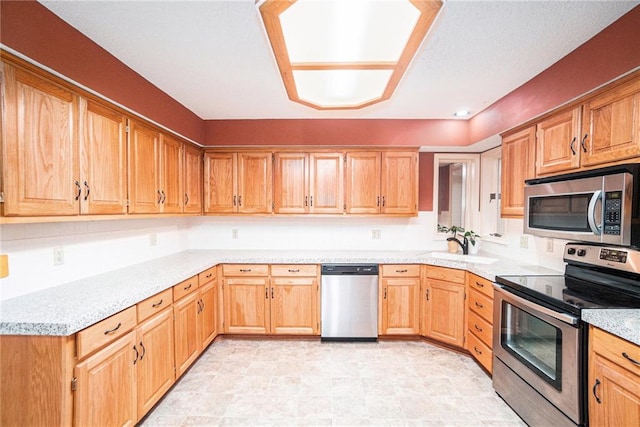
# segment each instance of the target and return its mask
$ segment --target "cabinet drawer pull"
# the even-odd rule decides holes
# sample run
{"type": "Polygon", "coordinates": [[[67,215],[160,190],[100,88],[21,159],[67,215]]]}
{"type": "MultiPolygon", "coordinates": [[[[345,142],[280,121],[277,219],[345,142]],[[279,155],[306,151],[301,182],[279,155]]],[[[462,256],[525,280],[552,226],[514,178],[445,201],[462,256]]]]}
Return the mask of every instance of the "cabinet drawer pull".
{"type": "Polygon", "coordinates": [[[265,288],[265,298],[268,299],[269,297],[269,288],[265,288]]]}
{"type": "Polygon", "coordinates": [[[387,289],[385,286],[384,291],[384,298],[386,301],[387,297],[387,289]]]}
{"type": "Polygon", "coordinates": [[[242,195],[238,196],[238,206],[241,207],[242,205],[242,196],[240,196],[242,195]]]}
{"type": "Polygon", "coordinates": [[[409,271],[406,269],[402,269],[404,270],[396,270],[396,273],[405,273],[409,271]]]}
{"type": "Polygon", "coordinates": [[[151,307],[156,308],[162,305],[163,303],[163,299],[162,299],[157,303],[151,305],[153,306],[151,307]]]}
{"type": "Polygon", "coordinates": [[[274,299],[274,288],[271,288],[271,298],[274,299]]]}
{"type": "Polygon", "coordinates": [[[233,197],[233,206],[235,207],[237,205],[236,200],[237,196],[235,194],[233,197]]]}
{"type": "Polygon", "coordinates": [[[640,366],[640,362],[636,360],[629,356],[626,352],[622,352],[622,356],[633,364],[637,366],[640,366]]]}
{"type": "Polygon", "coordinates": [[[426,293],[426,299],[428,302],[429,298],[429,291],[427,288],[426,293]]]}
{"type": "Polygon", "coordinates": [[[310,196],[310,207],[313,207],[313,196],[310,196]]]}
{"type": "Polygon", "coordinates": [[[484,284],[477,281],[475,282],[478,287],[483,288],[484,286],[484,284]]]}
{"type": "Polygon", "coordinates": [[[210,273],[205,276],[207,279],[212,277],[213,275],[213,273],[210,273]]]}
{"type": "Polygon", "coordinates": [[[288,272],[292,273],[296,273],[300,272],[300,269],[288,269],[288,272]]]}
{"type": "Polygon", "coordinates": [[[482,355],[482,351],[480,350],[475,346],[473,347],[475,352],[480,355],[482,355]]]}
{"type": "Polygon", "coordinates": [[[116,326],[112,329],[104,331],[104,335],[107,335],[112,333],[118,330],[121,326],[122,325],[120,321],[117,326],[116,326]]]}
{"type": "Polygon", "coordinates": [[[187,193],[184,194],[185,199],[184,204],[187,205],[188,205],[189,201],[189,197],[187,193]]]}
{"type": "Polygon", "coordinates": [[[475,302],[475,306],[481,309],[483,308],[483,305],[477,302],[475,302]]]}
{"type": "Polygon", "coordinates": [[[132,347],[135,352],[135,358],[133,362],[134,366],[137,362],[139,357],[139,353],[137,348],[136,345],[132,345],[134,346],[132,347]]]}
{"type": "Polygon", "coordinates": [[[476,324],[474,324],[475,329],[479,332],[481,332],[484,330],[476,324]]]}
{"type": "Polygon", "coordinates": [[[239,271],[243,273],[247,273],[252,271],[252,269],[240,269],[239,271]]]}
{"type": "Polygon", "coordinates": [[[142,340],[139,344],[142,349],[142,353],[140,357],[140,359],[141,361],[144,357],[146,353],[146,350],[144,346],[142,340]]]}
{"type": "Polygon", "coordinates": [[[305,200],[304,204],[306,208],[308,205],[308,196],[305,196],[305,200]]]}
{"type": "Polygon", "coordinates": [[[84,197],[84,200],[87,201],[90,194],[90,188],[87,182],[88,181],[84,181],[84,185],[86,189],[86,193],[84,197]]]}
{"type": "Polygon", "coordinates": [[[166,200],[166,195],[164,191],[164,190],[161,191],[162,195],[162,204],[164,204],[166,200]]]}
{"type": "Polygon", "coordinates": [[[192,286],[191,282],[189,285],[184,287],[183,290],[185,291],[189,290],[192,286]]]}
{"type": "Polygon", "coordinates": [[[595,383],[592,389],[592,393],[597,403],[599,404],[601,403],[601,399],[598,397],[597,393],[597,389],[598,387],[601,383],[599,379],[597,379],[596,378],[595,383]]]}
{"type": "Polygon", "coordinates": [[[380,196],[378,196],[377,199],[377,207],[381,206],[380,205],[380,196]]]}
{"type": "Polygon", "coordinates": [[[588,136],[588,133],[585,133],[585,134],[581,141],[581,147],[584,153],[587,153],[587,148],[585,143],[588,136]]]}
{"type": "Polygon", "coordinates": [[[570,143],[570,149],[573,155],[576,155],[576,153],[574,145],[576,141],[576,137],[574,136],[570,143]]]}
{"type": "Polygon", "coordinates": [[[79,181],[75,181],[75,184],[77,188],[78,192],[76,196],[75,195],[75,200],[79,200],[79,199],[81,195],[81,191],[82,191],[79,181]]]}

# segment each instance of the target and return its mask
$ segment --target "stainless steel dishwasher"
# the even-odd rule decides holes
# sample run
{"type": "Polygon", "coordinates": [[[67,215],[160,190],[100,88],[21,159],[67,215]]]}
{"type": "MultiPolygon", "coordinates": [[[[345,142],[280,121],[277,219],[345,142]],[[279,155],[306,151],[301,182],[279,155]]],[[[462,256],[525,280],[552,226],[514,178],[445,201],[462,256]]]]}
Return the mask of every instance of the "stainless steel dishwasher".
{"type": "Polygon", "coordinates": [[[378,265],[372,264],[324,264],[321,270],[322,277],[321,282],[321,341],[376,341],[378,334],[378,265]]]}

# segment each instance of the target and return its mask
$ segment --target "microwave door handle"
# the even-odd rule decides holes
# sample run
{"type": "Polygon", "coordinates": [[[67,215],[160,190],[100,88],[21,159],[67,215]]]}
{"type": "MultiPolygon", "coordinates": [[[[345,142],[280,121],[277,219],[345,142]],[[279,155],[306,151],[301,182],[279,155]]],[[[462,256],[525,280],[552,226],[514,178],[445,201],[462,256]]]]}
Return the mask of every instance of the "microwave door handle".
{"type": "Polygon", "coordinates": [[[588,223],[593,233],[597,235],[601,235],[602,230],[601,223],[600,225],[596,223],[596,216],[595,218],[596,210],[596,206],[597,202],[601,199],[602,195],[602,191],[597,189],[594,193],[589,202],[587,215],[588,219],[588,223]]]}

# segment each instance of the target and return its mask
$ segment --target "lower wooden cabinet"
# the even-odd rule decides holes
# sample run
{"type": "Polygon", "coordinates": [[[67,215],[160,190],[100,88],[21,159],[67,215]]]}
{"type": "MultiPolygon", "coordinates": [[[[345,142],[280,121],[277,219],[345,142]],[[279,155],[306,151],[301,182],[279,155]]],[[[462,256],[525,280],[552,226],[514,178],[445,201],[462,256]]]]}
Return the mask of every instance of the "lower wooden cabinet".
{"type": "Polygon", "coordinates": [[[474,358],[490,373],[492,373],[493,354],[492,350],[493,328],[493,283],[488,280],[471,273],[467,273],[468,301],[467,324],[467,349],[474,358]]]}
{"type": "Polygon", "coordinates": [[[589,331],[589,377],[588,392],[589,426],[637,426],[640,419],[640,347],[592,326],[589,331]]]}
{"type": "Polygon", "coordinates": [[[269,296],[268,289],[269,280],[268,277],[238,277],[226,278],[225,276],[223,293],[224,299],[224,329],[225,333],[234,334],[266,334],[269,328],[268,305],[268,300],[269,296]]]}
{"type": "Polygon", "coordinates": [[[105,347],[75,366],[75,380],[76,388],[74,398],[74,426],[133,426],[137,420],[136,396],[137,392],[137,375],[136,364],[139,359],[140,353],[136,345],[136,332],[132,331],[105,347]]]}
{"type": "Polygon", "coordinates": [[[380,293],[379,335],[420,335],[420,305],[421,265],[381,265],[380,293]]]}
{"type": "Polygon", "coordinates": [[[270,308],[270,327],[269,332],[273,334],[300,335],[314,335],[319,333],[318,306],[318,279],[314,277],[271,277],[270,308]]]}
{"type": "Polygon", "coordinates": [[[174,303],[175,350],[176,379],[180,377],[188,368],[199,355],[198,329],[198,315],[199,307],[198,302],[199,294],[194,292],[174,303]]]}
{"type": "Polygon", "coordinates": [[[421,293],[422,303],[422,314],[421,333],[425,336],[453,346],[463,347],[465,339],[465,271],[441,267],[426,267],[426,278],[423,282],[423,288],[421,293]]]}
{"type": "Polygon", "coordinates": [[[199,327],[199,343],[200,351],[204,350],[216,337],[218,332],[217,325],[217,316],[218,294],[217,281],[213,281],[200,288],[199,293],[199,311],[197,311],[199,327]]]}

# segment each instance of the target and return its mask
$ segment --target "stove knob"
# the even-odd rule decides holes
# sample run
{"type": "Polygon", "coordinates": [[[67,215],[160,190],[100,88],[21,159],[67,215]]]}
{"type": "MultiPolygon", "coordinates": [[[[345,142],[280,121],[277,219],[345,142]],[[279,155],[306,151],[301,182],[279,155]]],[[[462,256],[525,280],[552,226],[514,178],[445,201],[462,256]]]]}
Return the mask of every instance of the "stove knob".
{"type": "Polygon", "coordinates": [[[586,250],[582,249],[581,249],[577,251],[577,255],[581,257],[586,255],[586,250]]]}
{"type": "Polygon", "coordinates": [[[572,247],[571,247],[567,249],[567,254],[570,255],[574,255],[576,253],[576,249],[572,247]]]}

